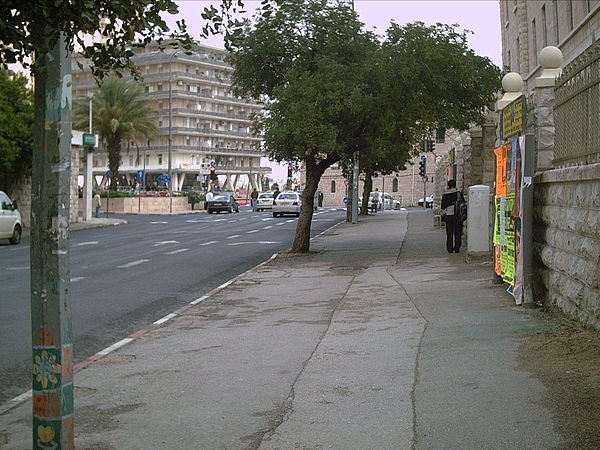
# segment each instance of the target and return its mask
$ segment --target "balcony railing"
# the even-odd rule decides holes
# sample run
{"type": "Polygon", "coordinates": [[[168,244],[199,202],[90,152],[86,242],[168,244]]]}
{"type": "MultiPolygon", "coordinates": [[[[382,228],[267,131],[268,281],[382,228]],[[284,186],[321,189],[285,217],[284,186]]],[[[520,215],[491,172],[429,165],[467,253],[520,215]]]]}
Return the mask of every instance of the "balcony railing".
{"type": "MultiPolygon", "coordinates": [[[[239,132],[228,130],[218,130],[202,128],[190,127],[171,127],[172,133],[186,133],[194,135],[197,134],[203,134],[231,136],[242,137],[242,138],[261,139],[254,136],[250,133],[244,132],[239,132]]],[[[158,127],[164,134],[168,134],[168,127],[158,127]]]]}
{"type": "Polygon", "coordinates": [[[173,108],[172,110],[173,114],[177,114],[177,113],[181,114],[204,115],[237,119],[247,121],[252,120],[246,115],[236,114],[217,112],[201,110],[190,109],[184,108],[173,108]]]}

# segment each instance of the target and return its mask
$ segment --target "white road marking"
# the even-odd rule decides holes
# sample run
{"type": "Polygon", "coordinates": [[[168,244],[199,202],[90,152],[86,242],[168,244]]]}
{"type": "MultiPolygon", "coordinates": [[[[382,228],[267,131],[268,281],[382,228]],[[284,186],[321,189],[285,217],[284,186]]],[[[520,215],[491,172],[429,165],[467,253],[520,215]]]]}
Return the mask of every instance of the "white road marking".
{"type": "Polygon", "coordinates": [[[164,241],[156,242],[152,245],[155,247],[164,245],[169,244],[179,244],[179,242],[174,240],[170,240],[168,241],[164,241]]]}
{"type": "Polygon", "coordinates": [[[260,220],[264,221],[268,221],[273,219],[271,218],[264,218],[260,220]]]}
{"type": "Polygon", "coordinates": [[[261,229],[269,229],[273,227],[271,226],[266,226],[261,229]]]}
{"type": "Polygon", "coordinates": [[[234,235],[226,237],[226,239],[233,239],[241,236],[239,235],[234,235]]]}
{"type": "Polygon", "coordinates": [[[272,241],[256,241],[252,242],[238,242],[226,244],[229,246],[244,245],[253,245],[257,244],[264,245],[276,244],[280,244],[282,242],[272,241]]]}
{"type": "Polygon", "coordinates": [[[134,340],[133,338],[126,338],[98,352],[98,354],[102,355],[106,355],[119,348],[134,340]]]}
{"type": "Polygon", "coordinates": [[[153,221],[149,223],[153,224],[168,224],[168,222],[166,221],[153,221]]]}
{"type": "Polygon", "coordinates": [[[198,245],[202,246],[205,246],[213,244],[219,242],[217,241],[210,241],[206,242],[198,245]]]}
{"type": "Polygon", "coordinates": [[[29,270],[30,268],[30,266],[20,266],[18,267],[10,267],[6,269],[12,271],[25,270],[29,270]]]}
{"type": "Polygon", "coordinates": [[[288,223],[290,223],[296,221],[294,219],[290,219],[290,220],[285,221],[288,223]]]}
{"type": "Polygon", "coordinates": [[[285,222],[279,222],[281,223],[277,223],[276,226],[280,226],[285,224],[285,222]]]}
{"type": "Polygon", "coordinates": [[[247,232],[247,234],[254,233],[258,232],[260,230],[251,230],[247,232]]]}
{"type": "Polygon", "coordinates": [[[75,244],[74,246],[79,247],[79,246],[96,245],[100,242],[96,241],[89,241],[87,242],[83,242],[75,244]]]}
{"type": "Polygon", "coordinates": [[[209,297],[208,295],[204,295],[199,298],[189,303],[192,305],[195,305],[205,300],[209,297]]]}
{"type": "Polygon", "coordinates": [[[180,249],[165,253],[167,255],[169,255],[181,253],[190,250],[187,248],[182,248],[184,249],[180,249]]]}
{"type": "Polygon", "coordinates": [[[233,281],[234,280],[230,280],[226,282],[219,286],[218,287],[218,288],[223,289],[230,285],[233,281]]]}
{"type": "Polygon", "coordinates": [[[237,219],[233,220],[231,220],[226,223],[233,223],[237,222],[237,219]]]}
{"type": "Polygon", "coordinates": [[[72,283],[80,281],[87,278],[88,277],[73,277],[75,278],[71,278],[70,281],[72,283]]]}
{"type": "Polygon", "coordinates": [[[166,322],[177,315],[178,314],[171,313],[158,320],[154,322],[152,324],[159,325],[166,322]]]}
{"type": "Polygon", "coordinates": [[[222,219],[215,219],[214,222],[218,222],[228,220],[226,219],[220,218],[222,219]]]}
{"type": "Polygon", "coordinates": [[[117,266],[117,268],[127,268],[131,267],[147,262],[151,261],[147,259],[142,259],[140,260],[134,261],[130,263],[125,264],[120,266],[117,266]]]}
{"type": "Polygon", "coordinates": [[[188,223],[202,223],[206,222],[204,220],[196,219],[190,219],[185,221],[188,223]]]}
{"type": "Polygon", "coordinates": [[[191,231],[189,230],[179,230],[177,231],[171,231],[172,234],[183,234],[188,233],[191,231]]]}

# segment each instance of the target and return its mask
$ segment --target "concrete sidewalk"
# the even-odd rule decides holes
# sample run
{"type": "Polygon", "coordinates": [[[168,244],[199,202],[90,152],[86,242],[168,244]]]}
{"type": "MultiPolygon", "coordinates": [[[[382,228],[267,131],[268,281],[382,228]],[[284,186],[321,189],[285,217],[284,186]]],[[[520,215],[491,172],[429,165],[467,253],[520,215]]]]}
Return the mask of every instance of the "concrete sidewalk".
{"type": "MultiPolygon", "coordinates": [[[[531,449],[556,447],[562,438],[553,431],[552,412],[542,407],[543,385],[517,369],[517,350],[522,341],[537,325],[536,313],[517,308],[501,286],[493,286],[490,265],[466,265],[464,254],[446,254],[443,231],[432,227],[431,211],[387,211],[365,218],[355,225],[343,223],[312,241],[312,252],[305,255],[280,255],[204,297],[200,291],[192,303],[148,328],[116,350],[86,366],[75,375],[76,447],[90,449],[225,449],[252,448],[275,449],[440,449],[531,449]]],[[[31,405],[28,401],[0,415],[0,448],[30,449],[31,405]]]]}

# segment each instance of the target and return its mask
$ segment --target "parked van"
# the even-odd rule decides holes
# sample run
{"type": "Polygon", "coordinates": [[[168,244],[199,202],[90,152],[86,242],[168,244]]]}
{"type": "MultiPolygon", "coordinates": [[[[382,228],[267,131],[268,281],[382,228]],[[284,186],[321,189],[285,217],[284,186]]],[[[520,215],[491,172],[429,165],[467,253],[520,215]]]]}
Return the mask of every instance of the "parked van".
{"type": "Polygon", "coordinates": [[[21,215],[17,209],[16,202],[12,201],[7,194],[0,190],[0,239],[9,239],[11,244],[17,244],[21,241],[22,227],[21,215]]]}

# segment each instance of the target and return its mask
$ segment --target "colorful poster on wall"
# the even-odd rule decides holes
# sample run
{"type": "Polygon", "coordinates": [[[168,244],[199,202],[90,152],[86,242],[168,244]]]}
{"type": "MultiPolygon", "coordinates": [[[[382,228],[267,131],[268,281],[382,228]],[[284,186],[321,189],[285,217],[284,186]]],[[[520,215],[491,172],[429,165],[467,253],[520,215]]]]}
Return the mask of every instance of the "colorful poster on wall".
{"type": "Polygon", "coordinates": [[[511,147],[511,143],[505,145],[494,150],[496,157],[496,195],[503,196],[507,195],[507,153],[511,147]]]}

